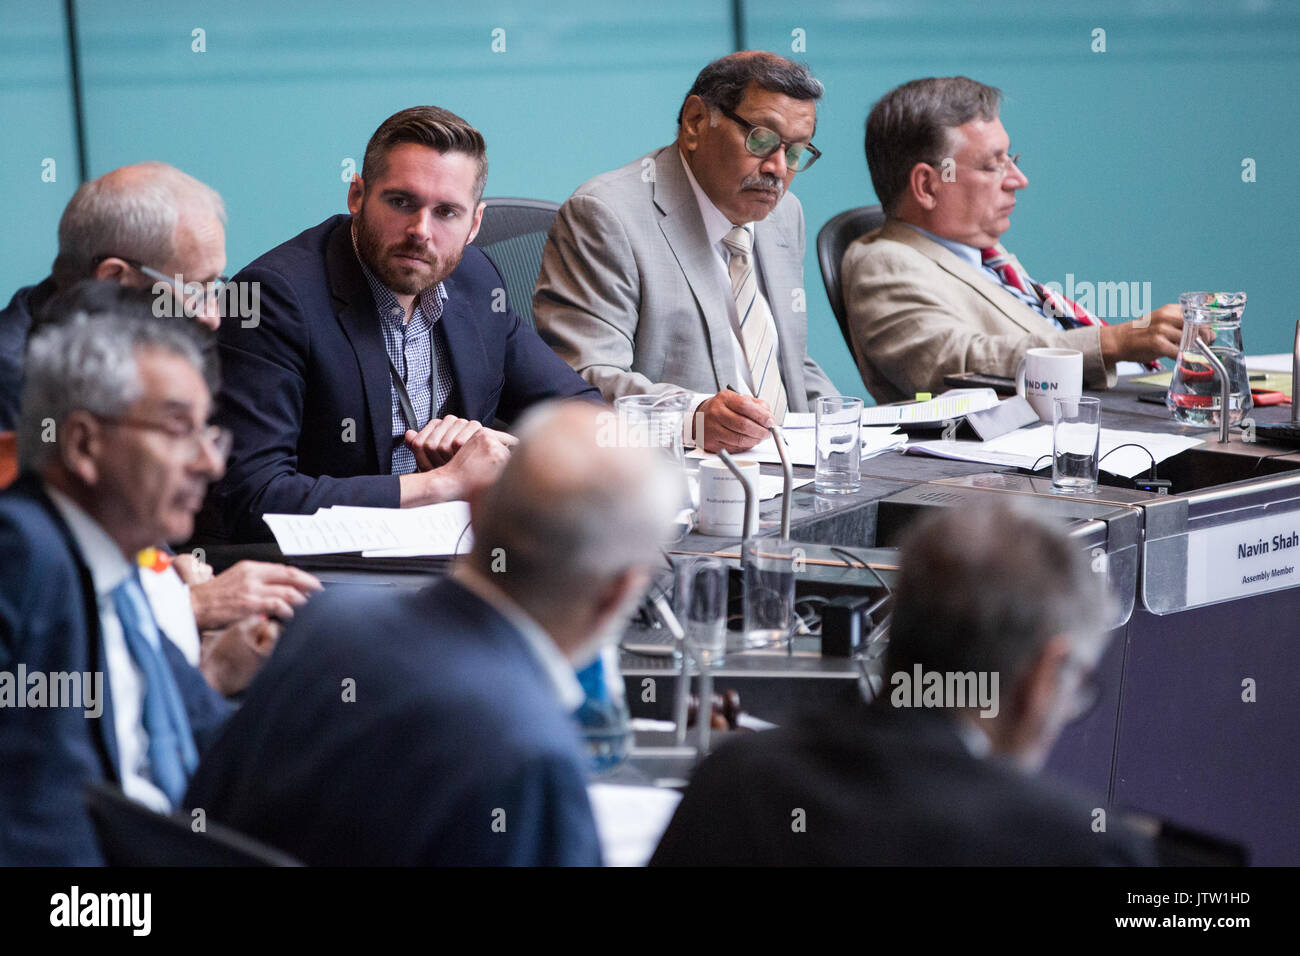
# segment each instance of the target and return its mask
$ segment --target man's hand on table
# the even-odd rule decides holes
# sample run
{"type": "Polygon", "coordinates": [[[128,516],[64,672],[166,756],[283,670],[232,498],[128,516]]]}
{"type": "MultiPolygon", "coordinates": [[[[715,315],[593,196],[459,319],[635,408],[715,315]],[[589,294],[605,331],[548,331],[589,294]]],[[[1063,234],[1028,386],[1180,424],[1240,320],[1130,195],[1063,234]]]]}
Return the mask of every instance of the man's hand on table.
{"type": "Polygon", "coordinates": [[[747,451],[769,436],[767,429],[773,422],[771,410],[763,400],[724,389],[699,405],[695,415],[695,436],[697,446],[708,452],[723,450],[733,453],[747,451]]]}
{"type": "Polygon", "coordinates": [[[230,697],[243,691],[256,675],[272,652],[282,631],[282,624],[261,614],[251,614],[224,628],[202,634],[199,669],[207,683],[224,696],[230,697]]]}
{"type": "MultiPolygon", "coordinates": [[[[1102,327],[1100,331],[1102,358],[1109,366],[1121,360],[1148,363],[1161,358],[1176,358],[1183,334],[1183,317],[1179,305],[1167,304],[1136,320],[1102,327]]],[[[1207,329],[1203,336],[1208,333],[1207,341],[1212,341],[1212,333],[1207,329]]]]}
{"type": "Polygon", "coordinates": [[[517,442],[513,437],[481,426],[467,441],[458,448],[447,463],[434,469],[400,476],[400,505],[405,508],[440,502],[468,499],[474,492],[495,482],[509,457],[510,446],[517,442]]]}
{"type": "Polygon", "coordinates": [[[517,439],[507,433],[488,428],[477,421],[464,419],[454,416],[446,416],[440,419],[432,419],[421,431],[408,430],[405,434],[405,442],[415,455],[418,471],[428,471],[448,464],[459,450],[479,432],[485,432],[508,447],[517,443],[517,439]]]}
{"type": "Polygon", "coordinates": [[[250,615],[264,615],[286,620],[293,616],[295,607],[305,604],[310,595],[322,589],[321,581],[306,572],[288,565],[245,560],[237,563],[228,570],[205,581],[190,586],[190,597],[200,632],[222,629],[250,615]]]}

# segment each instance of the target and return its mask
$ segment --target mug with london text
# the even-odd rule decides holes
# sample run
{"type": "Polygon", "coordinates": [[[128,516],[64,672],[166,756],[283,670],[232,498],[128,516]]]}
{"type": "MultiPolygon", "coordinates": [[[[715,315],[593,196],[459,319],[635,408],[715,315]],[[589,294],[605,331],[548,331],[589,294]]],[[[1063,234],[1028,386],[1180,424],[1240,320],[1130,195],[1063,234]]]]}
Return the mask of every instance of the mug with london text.
{"type": "Polygon", "coordinates": [[[1041,421],[1052,422],[1054,399],[1058,397],[1076,398],[1082,394],[1083,355],[1081,351],[1059,348],[1032,348],[1027,350],[1017,372],[1017,393],[1024,397],[1035,411],[1041,421]]]}

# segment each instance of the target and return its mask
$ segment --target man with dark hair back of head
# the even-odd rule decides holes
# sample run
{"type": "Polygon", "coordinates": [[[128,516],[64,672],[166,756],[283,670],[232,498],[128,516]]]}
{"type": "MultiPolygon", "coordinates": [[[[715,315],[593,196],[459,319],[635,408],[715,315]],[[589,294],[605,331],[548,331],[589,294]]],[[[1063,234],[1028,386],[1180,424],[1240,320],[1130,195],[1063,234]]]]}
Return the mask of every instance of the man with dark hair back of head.
{"type": "MultiPolygon", "coordinates": [[[[917,392],[942,392],[944,376],[967,371],[1014,378],[1026,350],[1040,346],[1081,351],[1085,387],[1106,388],[1115,384],[1118,371],[1142,371],[1139,364],[1177,355],[1183,321],[1177,305],[1166,305],[1126,322],[1110,324],[1055,288],[1035,282],[998,240],[1008,230],[1018,191],[1029,185],[999,117],[1002,91],[962,76],[913,80],[889,92],[872,107],[866,123],[865,149],[872,184],[887,218],[883,226],[851,243],[843,257],[841,279],[853,351],[866,387],[879,402],[912,399],[917,392]]],[[[1138,307],[1126,295],[1117,308],[1138,307]]]]}
{"type": "Polygon", "coordinates": [[[81,185],[66,206],[58,226],[58,251],[50,276],[37,285],[20,288],[0,315],[0,431],[11,429],[17,423],[24,348],[34,319],[53,294],[85,279],[112,280],[128,287],[152,290],[161,300],[159,311],[190,316],[209,328],[217,328],[225,262],[225,208],[219,195],[207,185],[165,163],[150,161],[119,168],[81,185]]]}
{"type": "Polygon", "coordinates": [[[1036,774],[1064,725],[1096,702],[1091,676],[1105,646],[1108,596],[1084,553],[1057,530],[1025,512],[1002,505],[980,510],[947,509],[912,528],[902,546],[882,689],[870,705],[857,693],[799,721],[725,745],[699,768],[651,863],[662,865],[1045,865],[1152,864],[1154,848],[1112,810],[1102,830],[1094,828],[1098,804],[1036,774]]]}
{"type": "Polygon", "coordinates": [[[208,422],[212,375],[191,324],[127,315],[77,316],[44,326],[30,341],[18,442],[22,475],[0,498],[0,672],[25,703],[0,705],[0,864],[68,865],[98,863],[101,855],[82,801],[85,785],[106,781],[118,784],[126,795],[160,811],[176,808],[202,751],[228,715],[229,706],[163,636],[143,593],[136,556],[144,548],[189,537],[207,483],[221,473],[223,455],[219,433],[208,422]]]}
{"type": "Polygon", "coordinates": [[[333,216],[257,258],[235,278],[258,289],[259,312],[248,321],[227,322],[218,335],[226,384],[218,398],[218,419],[235,434],[227,476],[214,488],[199,523],[205,535],[216,540],[255,540],[270,537],[261,517],[268,513],[309,513],[333,505],[411,507],[465,497],[496,478],[515,439],[491,427],[498,419],[509,423],[540,400],[580,396],[598,401],[599,395],[559,360],[509,306],[497,267],[472,242],[481,223],[487,162],[483,136],[463,119],[439,107],[419,106],[400,111],[381,123],[366,148],[361,175],[354,175],[347,194],[348,215],[333,216]]]}
{"type": "Polygon", "coordinates": [[[767,436],[767,426],[781,423],[786,411],[807,412],[817,396],[836,393],[833,385],[807,352],[803,281],[804,225],[801,204],[788,190],[796,173],[806,171],[821,153],[812,145],[822,84],[802,65],[765,51],[741,51],[716,60],[701,70],[679,110],[677,141],[581,185],[560,209],[545,248],[532,306],[538,327],[547,342],[609,401],[626,394],[691,392],[682,438],[707,450],[747,451],[767,436]]]}
{"type": "Polygon", "coordinates": [[[313,865],[597,865],[601,858],[586,792],[586,771],[571,714],[584,698],[574,670],[594,657],[603,641],[623,629],[667,538],[676,503],[668,467],[650,448],[604,442],[613,412],[572,400],[532,411],[519,426],[520,442],[498,480],[471,499],[474,548],[452,576],[421,591],[386,594],[327,592],[294,621],[219,743],[200,765],[186,804],[313,865]]]}

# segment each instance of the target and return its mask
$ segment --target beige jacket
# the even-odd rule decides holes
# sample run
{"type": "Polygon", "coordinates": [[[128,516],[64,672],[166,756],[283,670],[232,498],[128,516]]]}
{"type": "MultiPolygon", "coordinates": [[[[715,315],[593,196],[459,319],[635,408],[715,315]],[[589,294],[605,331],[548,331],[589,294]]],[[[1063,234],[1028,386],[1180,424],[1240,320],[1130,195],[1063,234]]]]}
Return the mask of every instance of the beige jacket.
{"type": "Polygon", "coordinates": [[[1099,327],[1092,326],[1065,331],[1053,327],[1038,313],[949,250],[901,222],[890,221],[849,245],[842,260],[842,282],[854,356],[868,391],[881,403],[914,398],[915,392],[942,392],[944,375],[966,371],[1014,377],[1026,350],[1035,347],[1071,348],[1083,352],[1085,388],[1109,388],[1118,380],[1114,368],[1102,362],[1099,327]]]}

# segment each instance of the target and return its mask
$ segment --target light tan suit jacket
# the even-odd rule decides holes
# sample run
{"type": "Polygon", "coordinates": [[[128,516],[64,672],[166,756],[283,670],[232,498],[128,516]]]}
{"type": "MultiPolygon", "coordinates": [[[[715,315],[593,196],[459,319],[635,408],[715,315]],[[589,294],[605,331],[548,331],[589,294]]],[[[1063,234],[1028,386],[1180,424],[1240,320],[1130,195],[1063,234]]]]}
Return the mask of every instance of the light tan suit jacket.
{"type": "Polygon", "coordinates": [[[842,260],[842,283],[854,356],[866,386],[878,403],[910,399],[918,392],[942,392],[944,375],[967,371],[1014,377],[1026,350],[1035,347],[1071,348],[1084,353],[1084,387],[1105,388],[1114,385],[1117,373],[1102,360],[1099,326],[1062,330],[948,249],[899,221],[890,221],[849,245],[842,260]]]}

